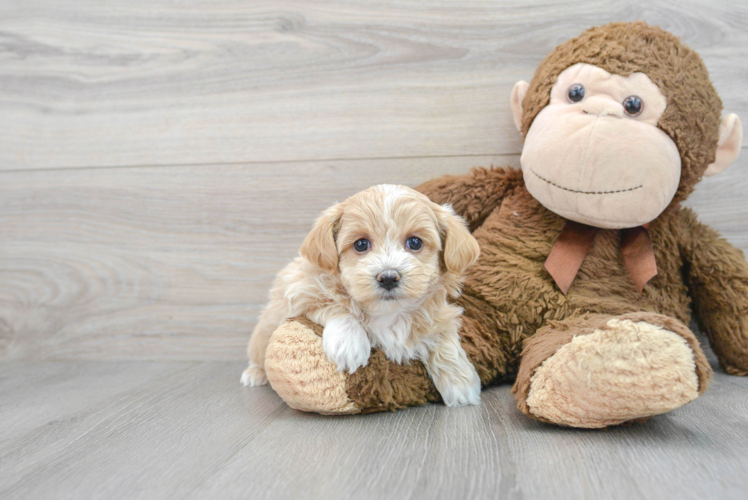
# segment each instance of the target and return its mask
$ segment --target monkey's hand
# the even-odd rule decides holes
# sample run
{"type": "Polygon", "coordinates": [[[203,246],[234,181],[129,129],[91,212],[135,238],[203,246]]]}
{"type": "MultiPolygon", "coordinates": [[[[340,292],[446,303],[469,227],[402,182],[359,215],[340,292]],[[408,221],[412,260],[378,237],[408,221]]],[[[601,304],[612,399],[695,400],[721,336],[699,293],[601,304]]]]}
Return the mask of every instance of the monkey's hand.
{"type": "Polygon", "coordinates": [[[471,231],[477,229],[491,212],[500,205],[503,199],[510,190],[522,184],[522,171],[509,167],[502,167],[489,169],[476,167],[468,174],[458,176],[448,175],[429,180],[414,189],[426,195],[434,202],[440,204],[450,204],[457,214],[465,219],[471,231]]]}
{"type": "MultiPolygon", "coordinates": [[[[725,364],[726,371],[732,375],[743,376],[748,376],[748,356],[743,355],[742,363],[738,362],[733,365],[729,365],[725,364]]],[[[740,318],[738,328],[741,333],[745,344],[745,339],[748,338],[748,314],[743,314],[740,318]]]]}
{"type": "Polygon", "coordinates": [[[698,222],[691,210],[685,209],[683,224],[681,230],[683,254],[687,263],[686,267],[688,284],[693,301],[695,315],[701,329],[708,337],[713,350],[728,373],[743,376],[748,375],[748,265],[742,252],[731,245],[714,230],[698,222]]]}

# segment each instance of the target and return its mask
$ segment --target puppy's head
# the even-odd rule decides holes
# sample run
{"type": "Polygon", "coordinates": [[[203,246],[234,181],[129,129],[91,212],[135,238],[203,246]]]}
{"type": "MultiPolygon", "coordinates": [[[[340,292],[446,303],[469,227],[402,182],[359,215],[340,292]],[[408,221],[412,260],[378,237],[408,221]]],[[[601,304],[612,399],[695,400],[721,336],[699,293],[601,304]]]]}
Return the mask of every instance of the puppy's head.
{"type": "Polygon", "coordinates": [[[479,247],[462,220],[451,208],[433,203],[425,196],[405,186],[379,185],[358,193],[344,202],[330,208],[320,217],[301,248],[301,255],[321,268],[332,272],[339,271],[343,283],[349,294],[369,312],[385,312],[418,302],[444,285],[452,295],[457,295],[464,271],[478,259],[479,247]]]}

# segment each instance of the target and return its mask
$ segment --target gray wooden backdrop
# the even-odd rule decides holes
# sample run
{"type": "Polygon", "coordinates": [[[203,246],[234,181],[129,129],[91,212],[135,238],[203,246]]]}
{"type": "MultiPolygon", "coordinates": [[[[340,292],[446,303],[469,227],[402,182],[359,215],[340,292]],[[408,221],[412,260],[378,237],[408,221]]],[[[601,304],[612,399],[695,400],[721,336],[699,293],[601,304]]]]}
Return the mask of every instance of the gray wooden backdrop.
{"type": "MultiPolygon", "coordinates": [[[[728,111],[748,119],[748,6],[745,1],[554,1],[450,0],[427,2],[408,0],[257,1],[77,0],[11,0],[0,2],[0,358],[18,360],[240,360],[273,276],[295,253],[315,216],[328,205],[372,184],[387,182],[414,185],[439,174],[464,172],[473,166],[517,164],[522,142],[511,120],[508,97],[515,80],[531,78],[537,64],[551,48],[591,26],[615,20],[647,20],[679,35],[703,56],[728,111]]],[[[748,251],[748,153],[728,171],[701,184],[688,203],[738,247],[748,251]]]]}

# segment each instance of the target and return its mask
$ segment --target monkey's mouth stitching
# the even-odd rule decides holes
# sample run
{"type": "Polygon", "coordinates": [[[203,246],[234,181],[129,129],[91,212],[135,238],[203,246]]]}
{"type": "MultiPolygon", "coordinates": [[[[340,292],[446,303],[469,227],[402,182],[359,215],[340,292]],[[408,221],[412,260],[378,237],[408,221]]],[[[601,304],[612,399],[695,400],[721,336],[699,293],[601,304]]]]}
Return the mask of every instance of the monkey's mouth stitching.
{"type": "Polygon", "coordinates": [[[633,191],[638,189],[643,188],[643,185],[639,185],[631,188],[615,190],[607,191],[587,191],[575,190],[561,186],[545,178],[536,172],[534,169],[530,168],[531,172],[540,179],[545,182],[553,186],[563,190],[575,193],[584,194],[591,194],[595,195],[610,194],[620,193],[633,191]]]}

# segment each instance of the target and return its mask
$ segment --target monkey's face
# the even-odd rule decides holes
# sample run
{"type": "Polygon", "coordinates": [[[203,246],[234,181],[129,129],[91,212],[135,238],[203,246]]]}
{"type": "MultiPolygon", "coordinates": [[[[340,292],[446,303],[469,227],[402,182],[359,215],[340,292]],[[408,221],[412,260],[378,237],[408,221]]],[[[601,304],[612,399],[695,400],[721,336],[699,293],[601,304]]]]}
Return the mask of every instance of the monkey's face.
{"type": "Polygon", "coordinates": [[[615,229],[639,226],[656,218],[671,202],[679,186],[681,171],[680,154],[674,142],[656,126],[667,105],[666,99],[655,84],[644,73],[634,73],[627,77],[611,74],[597,66],[579,63],[561,72],[551,91],[550,103],[537,114],[526,136],[521,161],[524,178],[529,192],[548,209],[568,219],[597,227],[615,229]]]}

